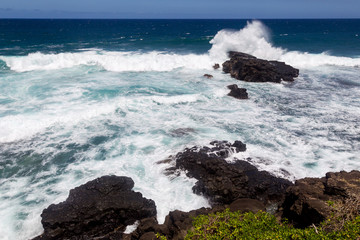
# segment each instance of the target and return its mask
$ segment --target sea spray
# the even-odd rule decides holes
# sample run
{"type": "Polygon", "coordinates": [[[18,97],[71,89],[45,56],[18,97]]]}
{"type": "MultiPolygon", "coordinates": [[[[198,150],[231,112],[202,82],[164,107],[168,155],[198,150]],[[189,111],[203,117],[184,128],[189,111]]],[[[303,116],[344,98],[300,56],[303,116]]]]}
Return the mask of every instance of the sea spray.
{"type": "Polygon", "coordinates": [[[356,58],[332,56],[327,53],[313,54],[305,52],[289,51],[280,47],[275,47],[271,42],[269,29],[260,21],[247,22],[247,26],[240,30],[220,30],[211,41],[212,47],[209,51],[209,53],[212,59],[220,59],[224,61],[228,58],[227,53],[230,51],[237,51],[242,52],[264,59],[282,61],[299,68],[311,68],[326,65],[330,65],[354,67],[360,66],[360,58],[356,58]]]}

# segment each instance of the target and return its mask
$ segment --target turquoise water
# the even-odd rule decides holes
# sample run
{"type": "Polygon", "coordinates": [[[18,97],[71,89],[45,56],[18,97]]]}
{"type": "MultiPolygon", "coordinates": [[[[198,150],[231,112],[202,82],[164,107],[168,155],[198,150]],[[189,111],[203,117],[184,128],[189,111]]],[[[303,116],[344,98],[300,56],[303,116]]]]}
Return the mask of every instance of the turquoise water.
{"type": "Polygon", "coordinates": [[[156,202],[159,222],[163,221],[168,212],[175,209],[189,210],[208,205],[205,199],[192,193],[191,188],[194,182],[183,173],[178,177],[166,177],[162,171],[170,165],[155,163],[188,147],[207,144],[213,140],[240,140],[247,144],[247,152],[232,156],[242,159],[250,157],[252,163],[260,168],[291,180],[308,176],[321,176],[330,171],[360,169],[359,145],[360,127],[360,37],[360,20],[269,20],[249,22],[242,20],[0,20],[0,239],[28,239],[41,233],[40,212],[50,204],[65,200],[70,189],[102,175],[113,174],[133,177],[136,189],[156,202]],[[228,50],[243,51],[261,58],[284,61],[300,69],[300,75],[294,83],[273,84],[269,83],[260,84],[240,82],[212,68],[212,64],[225,62],[228,50]],[[248,89],[250,100],[241,101],[228,97],[227,85],[235,83],[248,89]],[[191,129],[188,134],[178,135],[174,134],[179,127],[191,129]],[[214,79],[203,78],[204,73],[212,74],[214,79]]]}

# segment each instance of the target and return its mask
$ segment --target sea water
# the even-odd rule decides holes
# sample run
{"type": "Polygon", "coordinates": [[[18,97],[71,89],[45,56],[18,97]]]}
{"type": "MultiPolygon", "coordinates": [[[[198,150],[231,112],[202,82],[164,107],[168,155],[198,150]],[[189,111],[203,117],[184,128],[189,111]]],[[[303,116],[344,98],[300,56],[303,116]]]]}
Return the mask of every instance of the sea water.
{"type": "Polygon", "coordinates": [[[110,174],[131,177],[135,183],[135,190],[156,202],[159,223],[163,221],[168,212],[176,209],[187,211],[209,205],[205,198],[191,193],[194,182],[183,173],[178,176],[164,176],[164,171],[169,165],[156,163],[193,145],[206,145],[213,140],[240,140],[247,144],[247,151],[233,156],[227,160],[245,159],[260,168],[278,176],[293,180],[304,177],[319,177],[330,171],[360,169],[360,20],[272,20],[256,21],[234,20],[4,20],[0,21],[0,239],[29,239],[43,232],[40,214],[49,204],[63,202],[71,189],[97,177],[110,174]],[[299,76],[293,83],[248,83],[239,81],[211,67],[216,63],[224,63],[229,50],[241,51],[263,59],[283,61],[301,70],[299,76]],[[239,100],[227,96],[228,91],[226,85],[237,84],[248,89],[250,100],[239,100]],[[203,74],[212,74],[212,79],[204,78],[203,74]]]}

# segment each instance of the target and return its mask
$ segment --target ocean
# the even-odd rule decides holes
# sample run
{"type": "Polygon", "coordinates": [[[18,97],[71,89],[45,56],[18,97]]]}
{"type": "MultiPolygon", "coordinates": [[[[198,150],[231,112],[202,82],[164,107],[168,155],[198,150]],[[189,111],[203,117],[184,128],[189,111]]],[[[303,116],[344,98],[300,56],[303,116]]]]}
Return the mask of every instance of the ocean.
{"type": "Polygon", "coordinates": [[[186,148],[196,145],[207,145],[214,140],[242,141],[247,144],[247,152],[234,155],[227,160],[245,159],[261,169],[293,181],[305,177],[322,177],[327,171],[360,170],[360,20],[263,20],[259,21],[233,20],[14,20],[0,19],[0,240],[26,240],[41,234],[42,230],[40,214],[48,205],[66,200],[70,189],[101,176],[111,174],[131,177],[135,183],[135,190],[156,202],[159,222],[163,221],[168,212],[176,209],[187,211],[209,205],[203,197],[193,194],[191,189],[195,181],[182,173],[178,176],[165,176],[164,171],[169,165],[156,163],[186,148]],[[223,64],[229,50],[241,51],[263,59],[283,61],[299,69],[301,74],[293,83],[248,83],[237,80],[211,67],[216,63],[223,64]],[[238,100],[227,95],[229,84],[235,84],[248,89],[249,100],[238,100]],[[212,74],[213,78],[204,78],[203,74],[212,74]]]}

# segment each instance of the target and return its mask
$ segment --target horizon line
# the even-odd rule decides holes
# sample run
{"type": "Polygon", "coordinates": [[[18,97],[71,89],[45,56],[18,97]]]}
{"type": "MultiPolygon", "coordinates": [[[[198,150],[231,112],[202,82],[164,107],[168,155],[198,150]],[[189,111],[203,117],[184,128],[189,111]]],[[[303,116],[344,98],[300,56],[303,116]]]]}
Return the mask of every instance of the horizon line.
{"type": "Polygon", "coordinates": [[[59,17],[51,18],[43,17],[45,18],[21,17],[9,17],[1,18],[0,16],[0,20],[360,20],[360,17],[358,18],[349,17],[347,18],[334,17],[330,18],[299,18],[259,18],[253,17],[255,18],[80,18],[82,17],[69,18],[63,17],[65,18],[59,17]]]}

